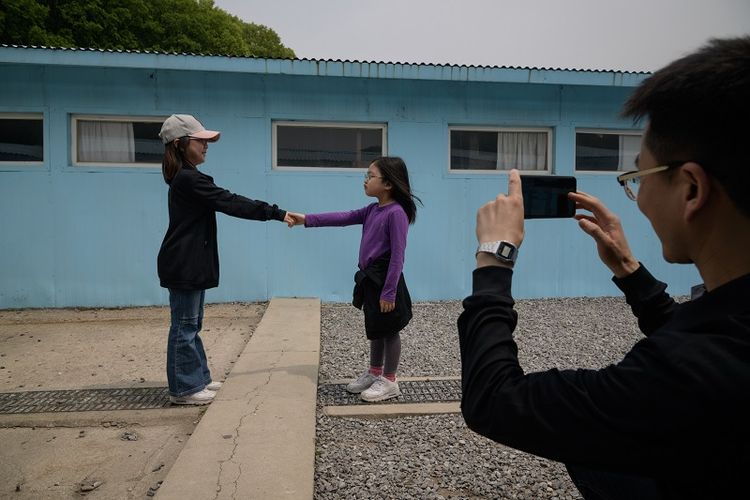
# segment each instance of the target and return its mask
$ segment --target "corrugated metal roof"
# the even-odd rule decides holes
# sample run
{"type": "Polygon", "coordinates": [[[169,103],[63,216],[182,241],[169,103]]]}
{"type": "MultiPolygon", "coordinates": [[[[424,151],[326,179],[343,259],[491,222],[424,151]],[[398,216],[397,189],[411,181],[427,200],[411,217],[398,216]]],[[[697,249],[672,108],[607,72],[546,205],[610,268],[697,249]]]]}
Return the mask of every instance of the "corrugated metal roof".
{"type": "Polygon", "coordinates": [[[336,59],[274,59],[246,56],[89,48],[70,48],[0,44],[0,62],[142,68],[215,71],[323,76],[406,79],[532,83],[617,86],[635,86],[651,73],[629,71],[542,67],[498,66],[344,60],[336,59]],[[32,58],[12,56],[17,51],[25,55],[34,54],[32,58]],[[129,59],[116,60],[117,56],[129,59]]]}

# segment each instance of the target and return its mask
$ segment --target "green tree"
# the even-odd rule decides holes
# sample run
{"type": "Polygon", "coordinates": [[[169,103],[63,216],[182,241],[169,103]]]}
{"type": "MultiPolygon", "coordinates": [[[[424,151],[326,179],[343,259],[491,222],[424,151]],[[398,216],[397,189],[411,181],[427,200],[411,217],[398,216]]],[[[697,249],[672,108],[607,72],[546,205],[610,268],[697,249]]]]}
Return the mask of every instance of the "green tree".
{"type": "Polygon", "coordinates": [[[249,48],[251,55],[257,55],[266,53],[272,50],[279,50],[278,58],[296,58],[295,54],[293,50],[283,46],[277,33],[271,29],[265,26],[251,23],[244,23],[242,27],[242,36],[249,48]]]}
{"type": "Polygon", "coordinates": [[[40,45],[62,47],[80,47],[125,50],[141,50],[277,58],[295,58],[295,51],[283,45],[277,34],[270,28],[252,23],[246,23],[215,6],[212,0],[8,0],[0,0],[0,43],[20,45],[40,45]]]}

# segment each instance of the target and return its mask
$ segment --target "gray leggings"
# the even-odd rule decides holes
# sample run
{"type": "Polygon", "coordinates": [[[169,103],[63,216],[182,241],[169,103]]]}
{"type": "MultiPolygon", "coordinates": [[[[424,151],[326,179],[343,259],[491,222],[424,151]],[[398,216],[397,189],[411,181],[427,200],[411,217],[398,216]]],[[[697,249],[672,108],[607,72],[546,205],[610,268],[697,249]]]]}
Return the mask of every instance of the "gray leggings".
{"type": "Polygon", "coordinates": [[[401,350],[401,341],[399,332],[383,338],[370,340],[370,365],[374,367],[384,366],[383,370],[384,374],[395,374],[399,365],[401,350]]]}

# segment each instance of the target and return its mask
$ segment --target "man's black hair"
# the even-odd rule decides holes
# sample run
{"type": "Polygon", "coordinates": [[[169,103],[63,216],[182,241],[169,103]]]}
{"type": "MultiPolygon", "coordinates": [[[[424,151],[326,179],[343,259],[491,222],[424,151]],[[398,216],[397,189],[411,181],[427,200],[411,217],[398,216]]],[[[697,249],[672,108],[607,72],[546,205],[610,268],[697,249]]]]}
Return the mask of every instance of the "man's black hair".
{"type": "Polygon", "coordinates": [[[624,106],[623,115],[638,120],[646,118],[649,123],[645,137],[646,145],[660,162],[683,161],[694,161],[702,165],[707,172],[721,183],[740,210],[750,216],[750,151],[747,146],[750,142],[750,36],[736,38],[711,40],[699,50],[675,61],[654,73],[639,86],[624,106]]]}

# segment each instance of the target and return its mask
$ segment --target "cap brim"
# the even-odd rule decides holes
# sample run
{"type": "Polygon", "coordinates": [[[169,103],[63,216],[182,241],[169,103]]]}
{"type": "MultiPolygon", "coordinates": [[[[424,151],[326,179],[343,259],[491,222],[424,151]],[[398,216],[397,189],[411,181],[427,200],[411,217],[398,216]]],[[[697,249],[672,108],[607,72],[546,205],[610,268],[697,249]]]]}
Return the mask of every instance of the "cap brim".
{"type": "Polygon", "coordinates": [[[201,139],[205,139],[211,142],[215,142],[219,140],[220,136],[220,132],[216,131],[208,130],[205,130],[191,134],[190,133],[190,137],[201,139]]]}

